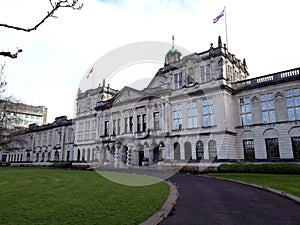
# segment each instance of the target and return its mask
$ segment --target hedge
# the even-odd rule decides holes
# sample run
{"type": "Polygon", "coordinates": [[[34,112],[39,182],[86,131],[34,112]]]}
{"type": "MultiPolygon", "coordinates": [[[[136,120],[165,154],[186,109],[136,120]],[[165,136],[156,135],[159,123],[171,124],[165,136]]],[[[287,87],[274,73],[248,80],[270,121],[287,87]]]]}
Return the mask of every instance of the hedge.
{"type": "Polygon", "coordinates": [[[272,163],[268,164],[223,164],[218,167],[218,172],[227,173],[255,173],[276,174],[300,174],[300,164],[288,163],[272,163]]]}

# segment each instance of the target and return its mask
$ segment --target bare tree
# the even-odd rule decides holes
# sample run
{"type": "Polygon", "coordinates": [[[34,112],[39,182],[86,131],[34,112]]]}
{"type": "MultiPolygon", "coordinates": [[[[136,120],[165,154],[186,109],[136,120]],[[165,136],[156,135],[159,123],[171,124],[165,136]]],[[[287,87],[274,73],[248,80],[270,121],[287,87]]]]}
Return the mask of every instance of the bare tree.
{"type": "MultiPolygon", "coordinates": [[[[56,18],[55,13],[58,9],[63,8],[70,8],[74,10],[80,10],[83,6],[84,5],[78,1],[80,0],[49,0],[49,2],[51,6],[51,11],[47,12],[45,17],[38,22],[37,24],[30,28],[24,28],[17,26],[7,24],[3,23],[0,23],[0,27],[5,27],[5,28],[17,30],[26,32],[30,32],[36,30],[41,25],[49,18],[51,17],[56,18]]],[[[19,49],[14,53],[10,51],[0,51],[0,56],[2,56],[12,58],[17,58],[18,54],[22,52],[22,49],[19,49]]]]}

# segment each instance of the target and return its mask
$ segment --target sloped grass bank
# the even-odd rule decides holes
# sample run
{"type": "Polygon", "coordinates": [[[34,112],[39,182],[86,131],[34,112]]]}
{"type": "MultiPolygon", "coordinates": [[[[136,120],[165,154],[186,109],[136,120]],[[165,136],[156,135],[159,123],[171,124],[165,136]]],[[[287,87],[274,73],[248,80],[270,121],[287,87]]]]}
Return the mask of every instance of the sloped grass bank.
{"type": "Polygon", "coordinates": [[[146,219],[160,209],[167,197],[169,192],[169,188],[167,184],[161,182],[152,185],[142,186],[128,186],[115,183],[104,178],[95,172],[86,171],[54,170],[19,168],[0,168],[0,206],[1,224],[83,224],[138,224],[146,219]]]}
{"type": "Polygon", "coordinates": [[[267,187],[285,192],[296,196],[300,197],[300,175],[294,175],[272,174],[263,174],[241,173],[209,173],[211,174],[206,174],[206,176],[217,177],[221,178],[241,181],[267,187]]]}

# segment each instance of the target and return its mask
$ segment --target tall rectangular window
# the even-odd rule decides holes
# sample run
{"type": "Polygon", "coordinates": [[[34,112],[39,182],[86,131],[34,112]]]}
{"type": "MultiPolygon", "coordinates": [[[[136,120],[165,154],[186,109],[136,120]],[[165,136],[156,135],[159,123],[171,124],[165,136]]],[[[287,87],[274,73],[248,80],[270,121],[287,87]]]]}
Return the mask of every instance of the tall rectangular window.
{"type": "Polygon", "coordinates": [[[245,97],[240,99],[240,112],[241,122],[243,126],[246,125],[251,125],[252,123],[251,104],[250,106],[250,104],[251,102],[249,97],[245,97]]]}
{"type": "Polygon", "coordinates": [[[175,74],[174,75],[174,87],[175,89],[179,89],[182,88],[183,84],[183,79],[182,72],[179,73],[175,74]]]}
{"type": "Polygon", "coordinates": [[[116,127],[116,119],[114,119],[113,122],[113,135],[116,135],[117,128],[116,127]]]}
{"type": "Polygon", "coordinates": [[[280,157],[279,151],[278,138],[267,138],[269,139],[265,139],[267,154],[267,158],[270,159],[279,159],[280,157]]]}
{"type": "Polygon", "coordinates": [[[250,140],[243,140],[244,154],[245,161],[246,160],[250,160],[255,159],[254,143],[254,140],[252,139],[248,139],[250,140]]]}
{"type": "Polygon", "coordinates": [[[133,117],[131,117],[133,116],[129,117],[129,132],[132,133],[133,131],[133,117]]]}
{"type": "Polygon", "coordinates": [[[299,88],[293,88],[295,89],[290,89],[285,91],[286,102],[288,113],[288,119],[291,121],[296,120],[300,120],[300,99],[299,88]]]}
{"type": "Polygon", "coordinates": [[[294,159],[300,159],[300,136],[298,137],[293,137],[291,138],[292,144],[293,153],[294,159]]]}
{"type": "Polygon", "coordinates": [[[128,133],[129,127],[128,120],[127,116],[124,120],[125,120],[124,123],[125,121],[124,128],[124,133],[128,133]]]}
{"type": "Polygon", "coordinates": [[[104,136],[109,136],[109,121],[105,121],[104,126],[104,136]]]}
{"type": "Polygon", "coordinates": [[[137,117],[137,132],[141,132],[142,130],[142,117],[143,116],[139,115],[137,117]]]}
{"type": "Polygon", "coordinates": [[[273,95],[272,93],[268,93],[268,94],[261,95],[261,101],[262,111],[263,123],[273,123],[275,122],[275,118],[274,101],[273,95]]]}
{"type": "Polygon", "coordinates": [[[121,129],[121,120],[119,119],[117,119],[117,135],[120,135],[121,129]]]}
{"type": "Polygon", "coordinates": [[[154,123],[154,130],[159,130],[160,128],[160,113],[159,112],[155,112],[153,113],[154,123]]]}
{"type": "Polygon", "coordinates": [[[202,111],[203,122],[203,126],[205,127],[209,126],[213,126],[214,124],[214,114],[213,103],[213,99],[211,98],[207,99],[203,99],[202,101],[203,113],[202,111]]]}
{"type": "Polygon", "coordinates": [[[202,82],[207,82],[211,80],[211,65],[209,64],[204,65],[206,66],[200,66],[200,74],[201,82],[204,83],[202,82]]]}
{"type": "Polygon", "coordinates": [[[145,132],[146,132],[147,126],[147,118],[146,114],[143,114],[142,117],[142,131],[145,132]]]}
{"type": "Polygon", "coordinates": [[[178,105],[173,105],[173,109],[172,107],[173,113],[173,129],[178,130],[176,129],[181,129],[182,127],[182,105],[180,104],[176,104],[178,105]]]}
{"type": "Polygon", "coordinates": [[[196,128],[197,126],[197,103],[196,101],[192,101],[192,102],[187,103],[187,116],[188,128],[196,128]]]}

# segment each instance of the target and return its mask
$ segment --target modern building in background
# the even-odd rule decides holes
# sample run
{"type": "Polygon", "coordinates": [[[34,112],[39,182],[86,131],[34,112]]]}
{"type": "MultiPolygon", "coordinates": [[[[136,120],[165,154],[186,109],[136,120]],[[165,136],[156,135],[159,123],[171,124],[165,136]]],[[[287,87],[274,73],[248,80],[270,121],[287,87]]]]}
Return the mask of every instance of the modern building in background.
{"type": "Polygon", "coordinates": [[[263,76],[249,79],[249,74],[247,70],[246,60],[240,60],[230,53],[219,37],[217,48],[211,44],[209,50],[199,53],[195,53],[182,57],[180,52],[173,46],[166,55],[164,67],[159,69],[147,87],[141,91],[129,87],[125,87],[119,91],[112,88],[104,82],[96,88],[83,92],[79,89],[77,97],[77,115],[72,121],[62,117],[51,125],[31,127],[23,134],[21,140],[27,140],[18,146],[12,146],[13,150],[5,157],[6,161],[17,163],[27,162],[42,164],[55,161],[94,162],[104,166],[124,167],[129,166],[151,166],[167,164],[193,163],[196,165],[202,162],[225,161],[300,161],[300,68],[292,69],[263,76]]]}
{"type": "Polygon", "coordinates": [[[46,124],[47,118],[47,108],[44,106],[34,106],[21,103],[14,103],[12,102],[10,107],[7,110],[8,114],[7,117],[9,121],[8,127],[9,126],[13,128],[17,127],[18,128],[27,128],[31,124],[36,124],[40,126],[46,124]]]}

